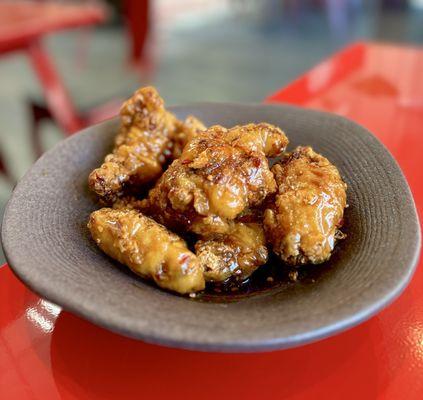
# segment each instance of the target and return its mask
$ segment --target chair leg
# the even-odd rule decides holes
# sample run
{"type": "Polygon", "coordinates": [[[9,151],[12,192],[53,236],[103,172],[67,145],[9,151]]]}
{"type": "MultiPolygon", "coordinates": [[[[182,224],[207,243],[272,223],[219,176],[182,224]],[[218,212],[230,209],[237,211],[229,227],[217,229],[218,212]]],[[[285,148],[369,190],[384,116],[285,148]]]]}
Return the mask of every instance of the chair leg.
{"type": "Polygon", "coordinates": [[[65,134],[69,135],[81,129],[83,124],[69,95],[52,61],[42,45],[39,41],[33,40],[26,49],[28,55],[32,64],[33,69],[39,80],[44,93],[46,103],[54,119],[65,134]]]}
{"type": "Polygon", "coordinates": [[[3,175],[8,176],[8,173],[5,165],[2,159],[2,157],[0,154],[0,173],[5,174],[3,175]]]}
{"type": "Polygon", "coordinates": [[[16,183],[3,159],[1,152],[0,155],[0,173],[3,174],[6,179],[9,183],[13,185],[16,183]]]}
{"type": "Polygon", "coordinates": [[[138,65],[145,57],[145,50],[146,42],[150,29],[150,4],[149,0],[125,0],[123,5],[128,33],[129,33],[131,41],[131,62],[138,65]]]}
{"type": "Polygon", "coordinates": [[[40,122],[44,119],[52,119],[52,115],[47,108],[35,103],[30,100],[29,106],[30,104],[30,110],[32,118],[31,133],[31,138],[33,151],[36,158],[37,159],[42,155],[43,151],[41,141],[40,122]]]}

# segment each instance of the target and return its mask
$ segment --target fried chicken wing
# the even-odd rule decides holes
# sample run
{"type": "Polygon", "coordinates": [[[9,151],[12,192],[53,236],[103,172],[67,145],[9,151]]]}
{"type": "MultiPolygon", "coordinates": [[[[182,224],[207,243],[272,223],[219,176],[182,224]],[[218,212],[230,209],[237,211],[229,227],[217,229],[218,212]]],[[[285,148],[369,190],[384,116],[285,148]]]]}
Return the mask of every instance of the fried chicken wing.
{"type": "Polygon", "coordinates": [[[346,190],[347,186],[342,180],[336,167],[325,158],[313,151],[311,147],[299,147],[293,152],[284,158],[281,163],[274,165],[272,169],[278,186],[278,190],[273,203],[264,212],[264,226],[267,239],[272,246],[274,251],[285,262],[291,265],[298,265],[310,263],[315,264],[323,262],[329,258],[334,247],[336,239],[339,235],[337,230],[342,224],[344,208],[346,207],[346,190]]]}
{"type": "Polygon", "coordinates": [[[267,124],[249,125],[227,129],[220,126],[214,126],[199,134],[187,143],[179,159],[175,160],[164,173],[150,192],[148,198],[144,203],[144,209],[158,221],[175,229],[189,230],[202,236],[213,234],[222,234],[228,232],[232,221],[249,207],[260,204],[268,194],[275,192],[276,186],[273,175],[270,171],[266,154],[278,154],[284,150],[288,141],[280,129],[267,124]]]}
{"type": "Polygon", "coordinates": [[[106,156],[103,164],[89,175],[89,187],[99,196],[108,201],[113,201],[122,194],[125,185],[130,184],[140,185],[156,180],[162,172],[162,167],[167,158],[171,156],[173,144],[172,138],[177,136],[178,146],[182,146],[183,138],[194,136],[197,130],[205,127],[193,117],[188,117],[186,122],[180,121],[172,114],[165,109],[163,100],[152,86],[137,90],[132,97],[123,104],[120,112],[121,124],[119,132],[115,140],[115,146],[112,153],[106,156]]]}
{"type": "Polygon", "coordinates": [[[195,246],[196,254],[200,263],[204,270],[204,276],[206,281],[215,282],[222,282],[231,277],[235,277],[241,281],[245,279],[249,276],[260,266],[267,262],[268,256],[264,232],[261,224],[253,223],[235,223],[228,234],[215,236],[214,238],[198,241],[195,246]]]}
{"type": "Polygon", "coordinates": [[[170,232],[166,228],[149,218],[134,210],[126,209],[115,210],[110,208],[103,208],[92,213],[88,224],[92,237],[100,248],[111,257],[126,265],[134,272],[140,276],[154,280],[159,286],[182,294],[194,292],[204,289],[205,283],[202,269],[197,258],[187,247],[184,241],[178,236],[170,232]]]}

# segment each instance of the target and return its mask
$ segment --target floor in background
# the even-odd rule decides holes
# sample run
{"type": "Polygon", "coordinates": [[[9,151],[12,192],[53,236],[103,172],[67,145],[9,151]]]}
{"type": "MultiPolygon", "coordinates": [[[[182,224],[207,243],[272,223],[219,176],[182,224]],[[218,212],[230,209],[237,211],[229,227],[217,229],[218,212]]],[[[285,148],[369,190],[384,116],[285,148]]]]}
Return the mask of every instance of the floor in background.
{"type": "MultiPolygon", "coordinates": [[[[89,32],[75,31],[53,36],[47,40],[48,48],[76,103],[81,108],[98,104],[117,96],[126,96],[139,86],[148,83],[156,85],[168,104],[173,104],[197,101],[225,101],[260,102],[266,95],[283,86],[323,58],[349,42],[361,38],[366,38],[423,43],[422,12],[406,13],[391,13],[378,16],[364,15],[345,26],[330,28],[323,14],[303,14],[299,20],[284,17],[281,25],[279,17],[258,19],[231,17],[217,23],[209,22],[205,25],[189,25],[167,28],[156,39],[156,47],[158,66],[155,76],[149,82],[139,73],[127,67],[125,34],[118,28],[100,28],[89,32]],[[76,65],[75,54],[81,50],[81,41],[85,43],[82,49],[86,50],[87,56],[83,65],[76,65]]],[[[34,161],[29,139],[30,126],[27,99],[34,98],[41,99],[40,88],[24,55],[16,53],[0,58],[0,150],[15,179],[19,179],[34,161]]],[[[46,150],[64,136],[51,122],[43,125],[43,138],[46,150]]],[[[0,177],[0,208],[2,211],[13,187],[0,177]]],[[[4,260],[0,250],[0,263],[4,260]]]]}

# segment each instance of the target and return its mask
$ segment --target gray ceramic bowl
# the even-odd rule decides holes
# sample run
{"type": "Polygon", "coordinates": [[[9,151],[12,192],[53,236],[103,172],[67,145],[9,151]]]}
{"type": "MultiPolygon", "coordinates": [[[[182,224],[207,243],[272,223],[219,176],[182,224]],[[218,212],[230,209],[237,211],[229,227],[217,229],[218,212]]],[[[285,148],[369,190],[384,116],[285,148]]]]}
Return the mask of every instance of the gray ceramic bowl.
{"type": "Polygon", "coordinates": [[[289,137],[292,146],[309,144],[337,165],[349,188],[345,230],[348,235],[329,262],[320,266],[309,266],[317,272],[312,279],[302,280],[230,302],[201,302],[163,291],[121,268],[99,250],[91,240],[86,225],[88,215],[97,207],[87,190],[87,174],[99,164],[110,148],[118,125],[117,118],[92,127],[62,142],[41,157],[16,187],[6,209],[2,230],[3,245],[8,262],[19,278],[41,296],[101,326],[128,336],[165,345],[204,350],[233,351],[253,351],[292,347],[332,335],[367,319],[395,299],[406,286],[412,275],[419,255],[420,233],[416,211],[409,188],[398,166],[386,149],[366,130],[350,121],[334,115],[286,106],[219,104],[198,104],[172,109],[180,118],[192,112],[207,124],[231,125],[264,121],[281,126],[289,137]]]}

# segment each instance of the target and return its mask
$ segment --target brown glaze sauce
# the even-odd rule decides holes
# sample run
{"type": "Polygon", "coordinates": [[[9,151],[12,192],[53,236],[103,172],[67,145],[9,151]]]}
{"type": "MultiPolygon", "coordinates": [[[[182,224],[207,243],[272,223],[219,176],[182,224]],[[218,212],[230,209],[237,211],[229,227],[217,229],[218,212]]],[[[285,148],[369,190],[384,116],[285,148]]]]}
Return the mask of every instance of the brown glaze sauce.
{"type": "Polygon", "coordinates": [[[272,255],[267,264],[261,267],[257,270],[247,279],[242,282],[230,279],[220,284],[216,284],[208,283],[205,290],[195,295],[192,300],[201,302],[224,303],[236,302],[246,298],[267,293],[276,290],[283,290],[293,285],[314,283],[326,268],[324,264],[297,268],[293,268],[283,264],[277,256],[272,255]]]}
{"type": "MultiPolygon", "coordinates": [[[[233,303],[251,297],[259,295],[264,295],[270,292],[284,290],[295,285],[307,285],[314,284],[323,275],[327,273],[330,268],[331,261],[328,261],[321,264],[292,267],[282,262],[278,256],[270,252],[268,262],[256,270],[250,277],[243,281],[236,280],[232,277],[224,282],[219,284],[207,282],[205,290],[195,293],[192,297],[182,296],[194,301],[213,303],[233,303]]],[[[190,233],[186,233],[181,235],[187,243],[189,248],[194,251],[194,246],[196,239],[195,235],[190,233]]],[[[340,243],[333,249],[331,260],[338,257],[340,243]]]]}

